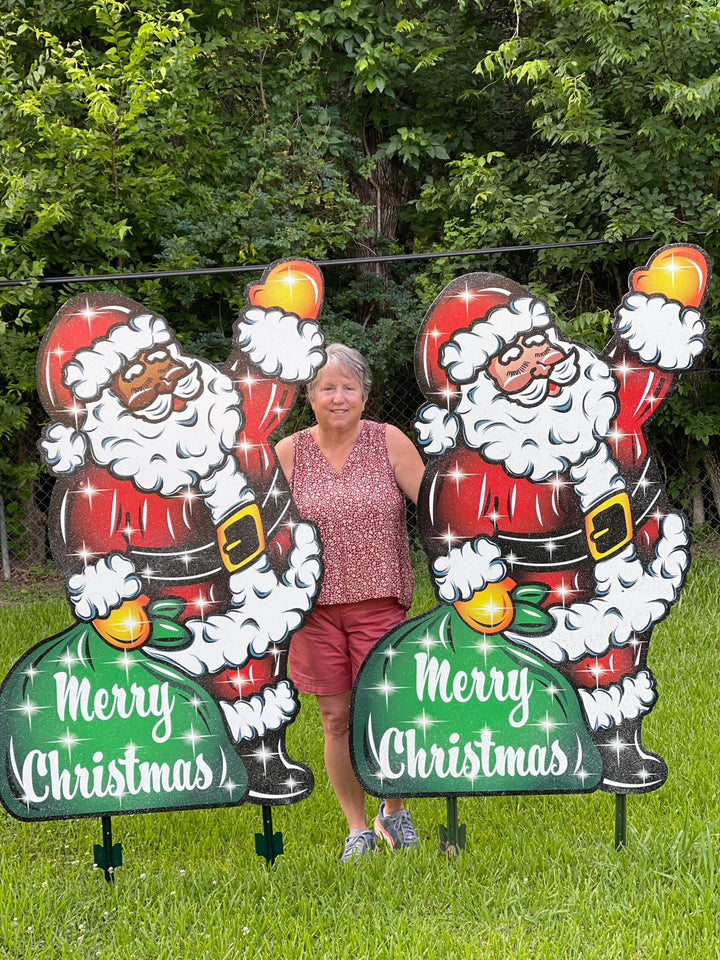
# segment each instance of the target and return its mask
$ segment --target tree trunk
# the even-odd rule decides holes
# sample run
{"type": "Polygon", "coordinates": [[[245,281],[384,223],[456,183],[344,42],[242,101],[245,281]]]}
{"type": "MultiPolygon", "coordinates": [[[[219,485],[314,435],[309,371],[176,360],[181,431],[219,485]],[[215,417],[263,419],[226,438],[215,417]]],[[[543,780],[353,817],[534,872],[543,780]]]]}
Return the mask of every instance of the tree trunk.
{"type": "MultiPolygon", "coordinates": [[[[353,188],[363,205],[370,207],[371,211],[364,225],[364,229],[354,242],[354,254],[358,257],[373,257],[378,255],[377,240],[381,237],[389,241],[396,239],[400,211],[402,204],[404,180],[398,163],[392,158],[383,157],[376,160],[372,173],[366,178],[356,174],[352,179],[353,188]]],[[[358,277],[378,278],[381,288],[358,305],[357,320],[366,328],[378,308],[383,305],[382,292],[391,276],[390,263],[362,263],[357,266],[358,277]]],[[[363,153],[369,157],[374,156],[383,138],[383,134],[370,124],[364,124],[362,131],[363,153]]]]}
{"type": "Polygon", "coordinates": [[[691,525],[698,526],[705,522],[705,508],[702,487],[700,483],[695,483],[691,489],[691,525]]]}

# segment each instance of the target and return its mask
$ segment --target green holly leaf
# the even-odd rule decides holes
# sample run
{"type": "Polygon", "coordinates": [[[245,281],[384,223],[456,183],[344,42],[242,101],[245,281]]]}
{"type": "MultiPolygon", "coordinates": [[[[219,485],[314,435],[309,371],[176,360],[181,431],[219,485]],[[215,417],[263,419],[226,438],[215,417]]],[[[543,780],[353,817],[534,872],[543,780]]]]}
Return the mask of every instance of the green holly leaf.
{"type": "Polygon", "coordinates": [[[511,592],[511,597],[514,603],[524,603],[536,606],[540,606],[545,600],[549,594],[549,586],[539,583],[527,583],[515,587],[511,592]]]}
{"type": "Polygon", "coordinates": [[[149,642],[151,646],[155,646],[165,648],[172,648],[181,647],[190,642],[191,636],[189,632],[184,626],[173,621],[163,619],[152,622],[152,630],[149,642]]]}
{"type": "Polygon", "coordinates": [[[167,597],[150,602],[148,609],[148,613],[151,618],[174,620],[184,610],[185,602],[183,599],[175,597],[167,597]]]}
{"type": "Polygon", "coordinates": [[[521,602],[514,605],[514,617],[510,629],[518,633],[535,634],[541,634],[549,630],[552,625],[552,618],[543,610],[537,606],[521,602]]]}

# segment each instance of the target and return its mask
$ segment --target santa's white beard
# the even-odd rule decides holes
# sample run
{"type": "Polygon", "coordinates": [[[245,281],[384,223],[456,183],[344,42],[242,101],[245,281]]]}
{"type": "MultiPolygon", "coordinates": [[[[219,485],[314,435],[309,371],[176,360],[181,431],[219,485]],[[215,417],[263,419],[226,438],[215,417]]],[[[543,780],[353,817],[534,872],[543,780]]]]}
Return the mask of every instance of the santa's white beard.
{"type": "Polygon", "coordinates": [[[202,390],[196,398],[187,401],[185,409],[172,413],[164,419],[148,420],[134,414],[121,404],[109,389],[105,389],[98,400],[87,405],[87,415],[83,430],[89,442],[93,460],[121,479],[131,479],[140,490],[171,496],[194,485],[220,466],[235,446],[243,421],[240,409],[241,400],[229,378],[207,363],[196,361],[202,380],[202,390]]]}
{"type": "Polygon", "coordinates": [[[597,450],[602,439],[606,437],[617,409],[616,384],[608,366],[589,351],[576,347],[579,376],[575,382],[564,386],[556,396],[548,394],[541,402],[526,406],[507,398],[484,369],[472,383],[462,387],[462,397],[455,411],[461,422],[467,446],[479,450],[486,461],[503,464],[509,474],[540,482],[565,471],[597,450]]]}

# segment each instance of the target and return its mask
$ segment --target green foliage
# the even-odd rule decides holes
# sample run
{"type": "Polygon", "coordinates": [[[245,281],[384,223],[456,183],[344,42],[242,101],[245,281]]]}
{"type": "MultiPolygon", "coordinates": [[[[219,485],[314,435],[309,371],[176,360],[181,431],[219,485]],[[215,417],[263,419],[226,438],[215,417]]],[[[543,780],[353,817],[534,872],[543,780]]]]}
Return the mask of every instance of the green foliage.
{"type": "MultiPolygon", "coordinates": [[[[23,353],[31,356],[56,308],[78,288],[38,286],[38,277],[262,264],[284,256],[335,257],[606,240],[606,245],[542,250],[531,256],[508,252],[485,258],[327,270],[325,322],[330,338],[348,341],[368,353],[377,375],[374,411],[406,425],[418,398],[411,366],[412,345],[423,313],[446,282],[465,270],[495,271],[512,277],[547,299],[569,335],[601,349],[630,270],[666,241],[695,240],[720,261],[720,138],[714,124],[720,102],[720,13],[707,0],[512,0],[252,0],[196,0],[187,5],[168,0],[49,0],[41,5],[9,0],[0,8],[0,275],[30,282],[0,289],[0,437],[22,436],[6,457],[5,480],[34,447],[28,438],[42,420],[23,353]]],[[[166,315],[184,341],[220,361],[249,276],[224,274],[106,284],[166,315]]],[[[669,432],[667,450],[688,449],[688,461],[697,464],[718,444],[717,398],[695,383],[692,402],[679,390],[655,427],[669,432]]],[[[707,305],[713,350],[705,364],[711,367],[718,347],[720,294],[713,288],[707,305]]]]}

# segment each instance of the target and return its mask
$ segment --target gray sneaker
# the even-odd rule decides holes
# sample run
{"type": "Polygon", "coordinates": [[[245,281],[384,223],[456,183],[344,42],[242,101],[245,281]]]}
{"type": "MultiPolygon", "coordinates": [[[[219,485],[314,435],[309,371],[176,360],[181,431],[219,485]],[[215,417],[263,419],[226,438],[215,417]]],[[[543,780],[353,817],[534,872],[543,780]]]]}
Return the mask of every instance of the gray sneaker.
{"type": "Polygon", "coordinates": [[[364,830],[363,832],[351,834],[346,838],[343,852],[340,859],[344,862],[354,861],[366,854],[375,850],[377,845],[376,839],[372,830],[364,830]]]}
{"type": "Polygon", "coordinates": [[[385,839],[393,850],[416,847],[419,841],[410,813],[404,808],[392,814],[385,814],[385,801],[382,801],[376,818],[374,822],[374,831],[377,836],[385,839]]]}

